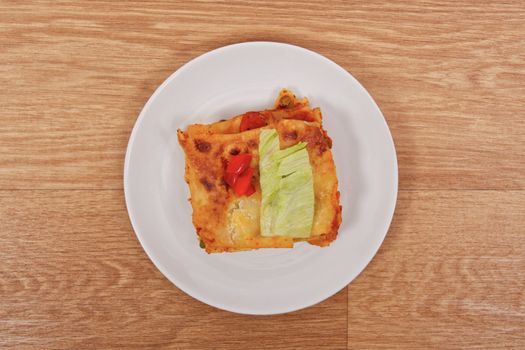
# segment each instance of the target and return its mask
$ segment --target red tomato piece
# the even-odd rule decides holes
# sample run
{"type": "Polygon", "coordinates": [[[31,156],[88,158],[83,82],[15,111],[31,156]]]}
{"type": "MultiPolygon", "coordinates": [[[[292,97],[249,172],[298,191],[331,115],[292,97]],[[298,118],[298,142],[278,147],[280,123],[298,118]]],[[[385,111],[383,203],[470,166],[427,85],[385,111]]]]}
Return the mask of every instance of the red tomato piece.
{"type": "Polygon", "coordinates": [[[245,170],[242,174],[238,176],[237,180],[233,188],[237,196],[241,196],[247,193],[248,190],[250,186],[254,171],[253,168],[249,168],[245,170]]]}
{"type": "Polygon", "coordinates": [[[240,154],[232,157],[228,163],[226,170],[226,174],[227,173],[238,175],[242,173],[248,168],[250,167],[251,160],[253,155],[246,153],[243,154],[240,154]]]}
{"type": "Polygon", "coordinates": [[[248,189],[245,194],[247,196],[251,196],[254,192],[255,194],[255,187],[251,182],[250,185],[248,188],[248,189]]]}
{"type": "Polygon", "coordinates": [[[261,127],[267,125],[267,123],[265,117],[258,112],[246,112],[243,116],[240,125],[240,130],[241,132],[261,127]]]}
{"type": "Polygon", "coordinates": [[[238,175],[230,173],[225,173],[224,175],[224,179],[227,184],[231,187],[233,188],[234,187],[238,177],[238,175]]]}

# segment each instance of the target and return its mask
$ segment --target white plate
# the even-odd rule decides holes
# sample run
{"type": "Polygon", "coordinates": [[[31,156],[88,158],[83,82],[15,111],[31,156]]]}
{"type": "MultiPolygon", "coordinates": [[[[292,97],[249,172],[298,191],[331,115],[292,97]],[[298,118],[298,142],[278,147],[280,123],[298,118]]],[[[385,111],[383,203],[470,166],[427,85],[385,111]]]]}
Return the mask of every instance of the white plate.
{"type": "Polygon", "coordinates": [[[351,282],[370,262],[384,239],[395,208],[398,178],[395,148],[387,125],[378,107],[364,88],[347,71],[321,55],[296,46],[269,42],[249,42],[219,48],[194,59],[172,74],[152,95],[139,116],[131,135],[126,155],[124,173],[124,187],[127,207],[133,227],[144,249],[157,268],[175,285],[196,299],[221,309],[248,314],[273,314],[289,312],[313,305],[331,296],[351,282]],[[283,87],[289,88],[300,97],[307,96],[313,106],[322,107],[324,125],[333,140],[333,150],[340,185],[343,222],[337,239],[330,247],[321,248],[300,242],[294,249],[265,249],[240,253],[207,254],[200,248],[191,219],[191,207],[187,200],[189,193],[184,178],[184,155],[177,141],[176,130],[196,122],[207,123],[248,111],[271,107],[278,92],[283,87]]]}

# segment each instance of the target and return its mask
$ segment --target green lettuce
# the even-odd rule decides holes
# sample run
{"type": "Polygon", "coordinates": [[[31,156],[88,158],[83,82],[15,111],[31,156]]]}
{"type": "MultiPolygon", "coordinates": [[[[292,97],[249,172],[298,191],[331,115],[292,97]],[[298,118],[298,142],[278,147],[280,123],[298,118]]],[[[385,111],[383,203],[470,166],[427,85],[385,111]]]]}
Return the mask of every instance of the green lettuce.
{"type": "Polygon", "coordinates": [[[278,168],[279,164],[270,159],[272,155],[279,151],[279,140],[278,135],[275,129],[263,129],[260,134],[259,151],[260,184],[262,193],[260,222],[261,230],[261,235],[266,236],[271,236],[272,228],[275,206],[275,201],[279,188],[280,178],[278,175],[278,168]]]}
{"type": "Polygon", "coordinates": [[[278,132],[274,129],[263,129],[260,134],[259,153],[260,182],[262,192],[261,215],[261,236],[287,236],[297,238],[306,238],[310,236],[313,223],[314,205],[313,175],[305,142],[301,142],[291,147],[280,150],[278,132]]]}

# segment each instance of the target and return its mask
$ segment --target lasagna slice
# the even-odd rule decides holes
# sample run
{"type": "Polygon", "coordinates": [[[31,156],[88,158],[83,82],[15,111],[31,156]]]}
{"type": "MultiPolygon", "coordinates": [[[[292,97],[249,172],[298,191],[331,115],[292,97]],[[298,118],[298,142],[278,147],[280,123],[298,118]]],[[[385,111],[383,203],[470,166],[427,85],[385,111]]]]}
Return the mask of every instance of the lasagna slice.
{"type": "MultiPolygon", "coordinates": [[[[341,222],[341,209],[339,202],[338,182],[331,150],[331,141],[321,126],[321,114],[309,108],[307,100],[297,101],[294,96],[288,105],[270,110],[259,112],[263,117],[264,124],[260,121],[241,131],[241,124],[246,115],[235,117],[229,120],[208,125],[191,125],[186,132],[178,130],[179,142],[186,155],[185,179],[189,186],[191,196],[190,200],[193,210],[193,222],[202,246],[208,253],[237,251],[261,248],[292,248],[295,241],[306,241],[317,246],[326,246],[336,239],[339,226],[341,222]],[[302,145],[307,152],[313,182],[313,216],[309,235],[298,237],[293,234],[281,234],[263,235],[261,231],[261,204],[263,196],[260,179],[261,175],[259,168],[262,130],[270,130],[278,135],[279,148],[283,150],[302,145]],[[229,176],[232,165],[245,168],[236,183],[229,176]],[[246,185],[239,190],[240,182],[247,179],[246,185]],[[244,164],[237,162],[238,158],[244,158],[244,164]],[[298,119],[293,116],[304,116],[298,119]]],[[[277,102],[284,96],[290,92],[281,92],[277,102]]]]}

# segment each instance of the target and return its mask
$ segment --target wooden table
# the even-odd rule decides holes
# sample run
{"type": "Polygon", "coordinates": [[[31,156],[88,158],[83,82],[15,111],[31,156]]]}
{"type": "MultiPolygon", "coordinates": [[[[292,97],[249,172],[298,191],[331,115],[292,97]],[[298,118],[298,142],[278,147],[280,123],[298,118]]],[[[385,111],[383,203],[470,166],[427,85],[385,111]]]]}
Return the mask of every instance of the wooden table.
{"type": "Polygon", "coordinates": [[[504,348],[525,349],[525,5],[522,1],[498,2],[399,2],[367,1],[366,5],[343,1],[327,2],[178,1],[172,2],[23,2],[2,0],[0,10],[0,349],[160,349],[225,349],[504,348]],[[122,177],[124,155],[130,131],[145,101],[168,75],[193,57],[223,45],[250,40],[270,40],[296,44],[320,52],[350,71],[372,93],[390,125],[397,148],[399,164],[399,199],[391,230],[375,259],[349,287],[316,306],[289,314],[266,317],[243,316],[221,311],[192,299],[168,282],[146,257],[131,228],[124,203],[122,177]]]}

